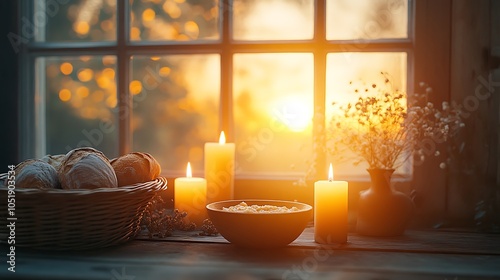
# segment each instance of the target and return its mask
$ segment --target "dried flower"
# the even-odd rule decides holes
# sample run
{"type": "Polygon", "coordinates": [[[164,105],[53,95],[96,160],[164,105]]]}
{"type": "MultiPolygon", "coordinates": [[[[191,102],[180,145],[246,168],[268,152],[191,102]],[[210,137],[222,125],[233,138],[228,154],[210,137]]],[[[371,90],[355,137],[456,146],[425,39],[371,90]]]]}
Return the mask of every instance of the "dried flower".
{"type": "Polygon", "coordinates": [[[201,228],[202,232],[198,234],[201,236],[213,236],[218,234],[218,232],[214,225],[213,224],[210,219],[205,219],[201,228]]]}
{"type": "Polygon", "coordinates": [[[166,205],[160,195],[156,195],[148,206],[144,214],[141,223],[142,227],[146,229],[150,238],[156,237],[163,238],[172,235],[173,230],[192,231],[196,229],[196,224],[186,222],[184,218],[187,216],[187,212],[182,212],[177,209],[172,210],[170,209],[166,209],[166,205]]]}
{"type": "Polygon", "coordinates": [[[382,73],[383,78],[386,82],[385,87],[377,87],[373,96],[360,96],[354,104],[350,103],[345,105],[335,104],[334,108],[336,112],[330,121],[328,152],[334,156],[343,154],[343,149],[347,148],[360,158],[365,160],[371,168],[396,168],[404,163],[408,157],[413,156],[422,161],[426,158],[420,145],[423,139],[429,138],[436,143],[441,143],[457,133],[459,128],[464,126],[461,116],[461,111],[459,107],[442,102],[443,110],[439,110],[433,103],[428,101],[428,95],[433,90],[425,83],[421,82],[419,86],[427,88],[424,94],[414,95],[412,100],[406,100],[406,94],[394,89],[387,73],[382,73]]]}

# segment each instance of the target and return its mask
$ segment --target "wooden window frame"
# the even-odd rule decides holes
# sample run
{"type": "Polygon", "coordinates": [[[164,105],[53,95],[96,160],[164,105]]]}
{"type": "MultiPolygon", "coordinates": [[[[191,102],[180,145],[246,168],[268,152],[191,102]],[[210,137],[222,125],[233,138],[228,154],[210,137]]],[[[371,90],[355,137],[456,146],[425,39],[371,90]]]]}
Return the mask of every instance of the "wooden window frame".
{"type": "MultiPolygon", "coordinates": [[[[117,91],[119,95],[119,104],[123,114],[130,114],[130,96],[128,92],[129,70],[129,59],[132,54],[162,54],[200,53],[217,53],[221,55],[221,78],[220,121],[219,130],[227,131],[228,140],[232,142],[232,79],[226,77],[232,77],[232,57],[234,53],[271,52],[314,52],[314,71],[323,75],[314,75],[314,104],[324,111],[326,78],[326,56],[328,52],[345,52],[404,51],[408,53],[408,92],[413,92],[414,82],[425,81],[433,86],[435,92],[440,92],[439,98],[447,101],[450,97],[450,52],[451,0],[434,1],[430,0],[410,0],[410,17],[408,39],[395,40],[355,41],[326,41],[325,12],[326,0],[315,0],[315,20],[314,39],[310,42],[233,42],[229,36],[231,26],[229,14],[230,7],[222,7],[221,38],[219,43],[195,43],[184,45],[181,50],[177,44],[165,44],[153,43],[144,45],[139,42],[129,41],[127,1],[117,1],[117,42],[67,44],[63,43],[32,43],[23,45],[19,57],[20,70],[19,75],[19,135],[18,154],[19,160],[42,155],[44,151],[37,149],[36,141],[42,141],[43,129],[38,124],[37,117],[40,113],[36,108],[34,100],[36,90],[34,82],[27,83],[24,81],[35,81],[35,74],[32,65],[36,57],[58,55],[58,56],[110,54],[117,56],[117,91]]],[[[446,177],[430,163],[427,162],[415,168],[412,182],[402,182],[399,188],[408,192],[412,189],[418,190],[416,194],[426,198],[422,204],[418,205],[422,223],[428,224],[430,220],[435,220],[436,213],[444,213],[443,202],[446,198],[446,177]]],[[[295,186],[292,180],[263,180],[250,178],[236,180],[235,197],[269,198],[299,200],[312,203],[312,181],[305,187],[295,186]]],[[[131,138],[129,118],[120,118],[119,127],[119,149],[120,155],[129,152],[131,148],[131,138]]],[[[365,180],[350,182],[351,205],[355,208],[355,199],[359,190],[366,188],[369,183],[365,180]]],[[[25,1],[19,1],[20,18],[33,12],[25,1]]],[[[322,117],[314,119],[313,134],[318,134],[325,121],[322,117]]],[[[320,155],[316,161],[317,166],[326,166],[326,157],[321,155],[322,151],[314,151],[320,155]]],[[[326,169],[317,173],[317,179],[326,177],[326,169]]],[[[22,29],[19,22],[18,32],[22,29]]],[[[227,1],[220,1],[227,6],[227,1]]]]}

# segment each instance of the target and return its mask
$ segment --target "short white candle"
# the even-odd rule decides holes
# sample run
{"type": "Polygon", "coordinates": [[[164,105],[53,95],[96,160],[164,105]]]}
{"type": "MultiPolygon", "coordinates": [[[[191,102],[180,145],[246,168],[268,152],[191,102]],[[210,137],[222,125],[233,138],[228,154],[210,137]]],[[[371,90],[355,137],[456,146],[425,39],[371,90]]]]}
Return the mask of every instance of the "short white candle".
{"type": "Polygon", "coordinates": [[[348,227],[348,183],[345,181],[333,181],[333,169],[330,163],[328,180],[323,180],[315,182],[314,187],[314,217],[315,239],[316,242],[324,244],[335,243],[347,243],[348,227]]]}
{"type": "Polygon", "coordinates": [[[174,207],[180,211],[184,211],[187,212],[186,220],[189,222],[194,222],[200,228],[204,220],[208,218],[206,211],[206,195],[207,183],[205,179],[203,178],[192,177],[192,173],[190,164],[188,161],[186,172],[186,177],[176,178],[174,182],[174,207]]]}

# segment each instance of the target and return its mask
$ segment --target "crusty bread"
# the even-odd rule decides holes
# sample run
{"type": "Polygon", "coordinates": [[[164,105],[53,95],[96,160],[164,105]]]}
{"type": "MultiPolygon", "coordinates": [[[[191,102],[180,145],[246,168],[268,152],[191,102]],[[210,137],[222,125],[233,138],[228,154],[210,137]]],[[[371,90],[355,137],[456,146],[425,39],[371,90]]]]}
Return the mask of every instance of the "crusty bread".
{"type": "Polygon", "coordinates": [[[116,174],[118,181],[118,186],[125,186],[137,183],[141,183],[146,182],[153,180],[158,177],[161,171],[161,168],[159,164],[153,156],[147,153],[137,152],[133,152],[111,160],[111,164],[116,174]]]}
{"type": "Polygon", "coordinates": [[[71,151],[66,154],[58,170],[58,175],[63,189],[85,189],[108,188],[116,188],[118,184],[115,173],[106,156],[101,152],[92,148],[86,147],[84,148],[78,148],[71,151]]]}
{"type": "Polygon", "coordinates": [[[64,154],[60,154],[58,155],[47,155],[39,159],[49,164],[55,168],[57,171],[61,163],[65,156],[64,154]]]}
{"type": "Polygon", "coordinates": [[[39,160],[30,159],[22,162],[16,166],[15,170],[15,186],[18,188],[28,188],[45,189],[49,189],[60,188],[57,171],[54,167],[47,163],[43,161],[39,160]]]}

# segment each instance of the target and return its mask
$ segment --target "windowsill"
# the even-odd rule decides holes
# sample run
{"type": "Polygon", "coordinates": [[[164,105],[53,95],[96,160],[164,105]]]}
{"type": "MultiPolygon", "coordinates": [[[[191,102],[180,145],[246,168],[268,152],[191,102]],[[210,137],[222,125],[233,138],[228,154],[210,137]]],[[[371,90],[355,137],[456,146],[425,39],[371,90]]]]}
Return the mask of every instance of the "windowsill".
{"type": "MultiPolygon", "coordinates": [[[[67,252],[36,251],[20,248],[16,250],[15,260],[24,265],[16,266],[16,274],[4,269],[0,270],[0,278],[33,279],[166,279],[307,279],[336,279],[340,277],[348,279],[498,279],[500,275],[498,264],[500,260],[500,236],[490,234],[434,231],[408,231],[404,236],[388,238],[363,237],[350,233],[347,244],[339,246],[326,246],[314,243],[310,233],[312,229],[308,228],[296,241],[285,248],[272,250],[243,250],[229,244],[221,237],[196,237],[182,236],[158,241],[134,240],[124,245],[87,251],[67,252]]],[[[1,252],[7,252],[8,246],[0,246],[1,252]]]]}

